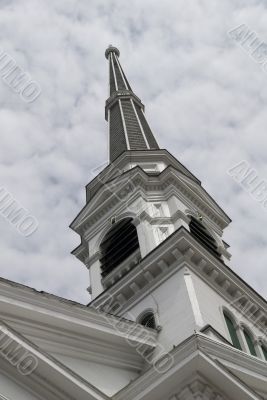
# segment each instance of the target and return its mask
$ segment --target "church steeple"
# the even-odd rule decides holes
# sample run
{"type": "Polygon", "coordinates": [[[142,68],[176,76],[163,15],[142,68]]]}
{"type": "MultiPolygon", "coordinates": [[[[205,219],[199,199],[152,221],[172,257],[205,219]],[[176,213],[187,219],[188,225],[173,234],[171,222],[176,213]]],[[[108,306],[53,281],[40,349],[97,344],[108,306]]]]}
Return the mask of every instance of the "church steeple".
{"type": "Polygon", "coordinates": [[[160,149],[149,126],[144,114],[144,106],[139,98],[134,93],[127,79],[119,62],[119,57],[120,53],[118,49],[110,45],[104,54],[109,61],[109,75],[110,97],[107,99],[105,113],[106,119],[109,123],[109,144],[110,162],[113,162],[119,155],[128,150],[151,150],[160,149]]]}
{"type": "MultiPolygon", "coordinates": [[[[111,46],[106,51],[110,72],[110,95],[106,107],[106,115],[109,122],[111,162],[86,186],[86,203],[70,226],[81,237],[81,243],[72,252],[89,269],[91,302],[88,306],[88,315],[93,315],[91,323],[84,309],[81,315],[82,320],[79,324],[79,309],[75,323],[84,335],[85,325],[92,326],[94,344],[98,335],[103,339],[103,347],[107,354],[100,361],[96,358],[98,372],[102,361],[106,363],[102,379],[112,391],[108,393],[109,398],[150,400],[171,399],[233,399],[256,400],[263,394],[264,374],[260,375],[259,370],[263,371],[267,350],[267,344],[264,340],[267,324],[265,302],[229,268],[230,255],[228,246],[223,239],[224,231],[231,220],[201,185],[199,180],[165,149],[159,149],[143,114],[143,105],[131,88],[118,60],[119,50],[111,46]],[[116,358],[116,344],[126,340],[132,351],[135,347],[135,356],[120,347],[116,358]],[[116,392],[116,375],[120,385],[124,385],[120,392],[116,392]],[[136,356],[142,356],[142,362],[137,364],[136,356]],[[109,374],[115,382],[106,381],[109,374]],[[122,341],[115,337],[114,332],[118,333],[122,341]],[[109,346],[108,335],[112,336],[109,346]],[[128,320],[132,321],[128,328],[128,320]],[[240,371],[240,365],[245,372],[240,371]]],[[[89,361],[91,366],[92,352],[89,348],[89,361]]],[[[102,382],[97,375],[96,382],[102,382]]]]}
{"type": "Polygon", "coordinates": [[[106,51],[106,57],[109,61],[110,75],[110,95],[106,104],[106,115],[109,122],[110,146],[110,164],[99,173],[86,187],[86,205],[71,224],[71,228],[81,236],[81,243],[72,253],[87,266],[90,272],[90,292],[97,305],[108,289],[114,290],[123,301],[123,307],[127,308],[132,297],[137,296],[138,287],[143,290],[158,275],[168,273],[167,266],[187,251],[184,246],[184,241],[195,241],[185,246],[199,247],[219,262],[228,262],[230,255],[222,239],[223,229],[229,224],[230,219],[201,186],[201,182],[166,150],[159,148],[147,123],[143,111],[144,106],[131,88],[118,60],[120,52],[117,48],[110,46],[106,51]],[[174,250],[173,254],[164,259],[163,246],[173,240],[174,246],[178,245],[176,238],[182,236],[179,249],[174,250]],[[130,273],[139,270],[137,280],[131,281],[130,273]],[[156,258],[153,262],[147,261],[150,256],[156,258]],[[144,266],[149,270],[144,273],[144,266]],[[121,282],[125,280],[125,288],[121,282]]]}

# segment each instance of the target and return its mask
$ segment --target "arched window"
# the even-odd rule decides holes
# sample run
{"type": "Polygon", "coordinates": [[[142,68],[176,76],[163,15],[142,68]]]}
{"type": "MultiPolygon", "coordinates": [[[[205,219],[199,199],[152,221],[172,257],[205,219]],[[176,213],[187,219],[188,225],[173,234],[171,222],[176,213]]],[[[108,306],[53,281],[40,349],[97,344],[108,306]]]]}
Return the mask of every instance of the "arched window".
{"type": "Polygon", "coordinates": [[[257,355],[253,341],[253,337],[252,336],[246,328],[243,329],[244,336],[250,352],[252,355],[257,356],[257,355]]]}
{"type": "Polygon", "coordinates": [[[266,347],[262,345],[262,347],[261,345],[262,349],[266,362],[267,360],[267,348],[266,347]]]}
{"type": "Polygon", "coordinates": [[[149,311],[144,314],[143,314],[139,320],[139,323],[144,326],[149,328],[156,329],[156,323],[155,318],[153,312],[149,311]]]}
{"type": "Polygon", "coordinates": [[[241,350],[242,350],[240,343],[235,327],[235,325],[231,317],[225,312],[224,311],[224,316],[227,327],[232,341],[233,346],[238,349],[241,350]]]}
{"type": "Polygon", "coordinates": [[[136,228],[132,222],[132,218],[125,218],[119,222],[114,224],[110,230],[106,235],[103,240],[100,246],[101,257],[100,259],[102,274],[103,277],[109,273],[123,261],[139,248],[139,244],[137,232],[136,228]]]}
{"type": "Polygon", "coordinates": [[[190,231],[192,235],[198,241],[208,250],[212,253],[215,257],[220,258],[220,254],[218,251],[218,247],[216,241],[211,235],[205,226],[199,220],[192,216],[191,215],[191,220],[189,224],[190,231]]]}

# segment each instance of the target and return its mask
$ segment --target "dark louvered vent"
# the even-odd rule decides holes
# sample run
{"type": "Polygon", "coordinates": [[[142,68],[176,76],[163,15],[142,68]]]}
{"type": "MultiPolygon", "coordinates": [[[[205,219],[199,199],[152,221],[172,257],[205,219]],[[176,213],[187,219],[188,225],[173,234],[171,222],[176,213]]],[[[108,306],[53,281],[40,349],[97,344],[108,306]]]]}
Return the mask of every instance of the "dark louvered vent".
{"type": "Polygon", "coordinates": [[[158,145],[143,113],[144,106],[141,101],[132,90],[119,62],[118,58],[120,54],[119,50],[113,46],[109,46],[105,53],[106,58],[109,60],[110,74],[110,97],[106,100],[105,117],[109,124],[109,133],[110,161],[112,162],[124,152],[128,150],[146,150],[159,149],[158,145]]]}
{"type": "Polygon", "coordinates": [[[148,312],[141,318],[139,323],[144,326],[149,328],[156,329],[156,324],[154,314],[152,312],[148,312]]]}
{"type": "Polygon", "coordinates": [[[113,160],[117,158],[121,153],[127,149],[126,141],[124,132],[123,123],[120,111],[119,103],[117,102],[111,107],[110,112],[110,159],[113,160]]]}
{"type": "Polygon", "coordinates": [[[207,249],[215,256],[220,259],[220,253],[218,252],[218,248],[215,240],[210,234],[206,228],[200,221],[193,217],[191,217],[191,220],[189,224],[190,230],[192,234],[195,238],[197,240],[207,249]]]}
{"type": "Polygon", "coordinates": [[[123,261],[130,256],[133,252],[139,248],[139,244],[137,232],[136,228],[133,224],[131,218],[127,218],[114,225],[105,237],[100,247],[100,249],[102,256],[100,260],[101,264],[102,276],[104,277],[108,274],[115,268],[123,261]]]}
{"type": "Polygon", "coordinates": [[[137,149],[141,150],[145,150],[147,149],[147,145],[146,144],[142,133],[136,116],[133,107],[133,105],[129,99],[127,100],[122,100],[121,102],[126,126],[127,130],[127,134],[129,142],[130,148],[132,150],[137,149]]]}

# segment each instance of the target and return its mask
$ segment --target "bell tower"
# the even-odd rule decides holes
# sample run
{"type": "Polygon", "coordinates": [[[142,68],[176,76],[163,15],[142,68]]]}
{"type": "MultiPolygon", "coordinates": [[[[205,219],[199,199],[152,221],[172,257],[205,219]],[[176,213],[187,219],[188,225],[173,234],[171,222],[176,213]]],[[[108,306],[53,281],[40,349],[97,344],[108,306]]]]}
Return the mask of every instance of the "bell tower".
{"type": "Polygon", "coordinates": [[[144,114],[144,106],[132,89],[120,64],[119,59],[120,51],[111,45],[104,53],[109,63],[109,79],[110,97],[106,100],[105,114],[109,129],[109,143],[110,163],[86,186],[86,204],[70,227],[81,236],[81,243],[72,253],[88,267],[90,278],[89,291],[92,299],[91,306],[102,308],[109,305],[112,298],[112,313],[140,322],[146,320],[157,327],[165,326],[166,337],[163,342],[172,336],[172,328],[166,318],[179,320],[181,313],[187,310],[187,323],[180,332],[181,338],[186,338],[190,333],[206,324],[196,302],[194,284],[191,272],[191,262],[200,271],[204,270],[220,279],[220,266],[215,272],[213,264],[227,265],[230,258],[227,245],[222,238],[224,230],[231,220],[212,198],[203,188],[200,181],[169,152],[159,147],[144,114]]]}

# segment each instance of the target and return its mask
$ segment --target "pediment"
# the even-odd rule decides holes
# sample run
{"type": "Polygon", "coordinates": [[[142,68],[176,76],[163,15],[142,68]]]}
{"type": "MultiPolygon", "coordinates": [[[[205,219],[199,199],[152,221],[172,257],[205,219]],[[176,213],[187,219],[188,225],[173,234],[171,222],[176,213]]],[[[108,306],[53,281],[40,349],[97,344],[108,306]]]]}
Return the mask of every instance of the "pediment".
{"type": "Polygon", "coordinates": [[[136,167],[132,169],[127,171],[121,175],[107,182],[102,186],[90,202],[86,204],[82,210],[72,223],[70,227],[75,230],[79,230],[80,224],[81,226],[88,216],[92,217],[101,209],[102,213],[106,206],[106,211],[114,204],[126,202],[127,199],[130,193],[134,191],[138,187],[134,187],[130,180],[134,177],[138,176],[142,177],[145,182],[146,174],[140,167],[136,167]]]}
{"type": "Polygon", "coordinates": [[[32,342],[7,325],[7,324],[0,320],[0,350],[1,354],[0,361],[0,374],[5,374],[12,382],[17,382],[17,386],[27,387],[33,397],[54,400],[79,398],[81,400],[106,400],[109,398],[94,387],[75,372],[53,357],[42,350],[32,342]]]}
{"type": "Polygon", "coordinates": [[[202,186],[189,177],[183,174],[176,170],[173,170],[175,174],[179,177],[180,181],[184,183],[194,194],[196,198],[200,198],[203,202],[211,208],[212,208],[214,212],[229,223],[231,221],[227,215],[215,201],[205,190],[202,186]]]}
{"type": "Polygon", "coordinates": [[[123,329],[118,330],[117,325],[120,319],[90,307],[62,299],[52,295],[40,293],[20,285],[13,286],[0,282],[0,305],[3,324],[8,324],[10,329],[20,333],[25,339],[30,341],[48,354],[60,354],[64,356],[78,358],[85,361],[115,365],[119,368],[132,370],[139,372],[143,365],[143,359],[134,349],[140,343],[149,350],[155,346],[152,333],[148,336],[142,327],[136,324],[134,332],[132,332],[133,322],[124,320],[123,329]]]}

